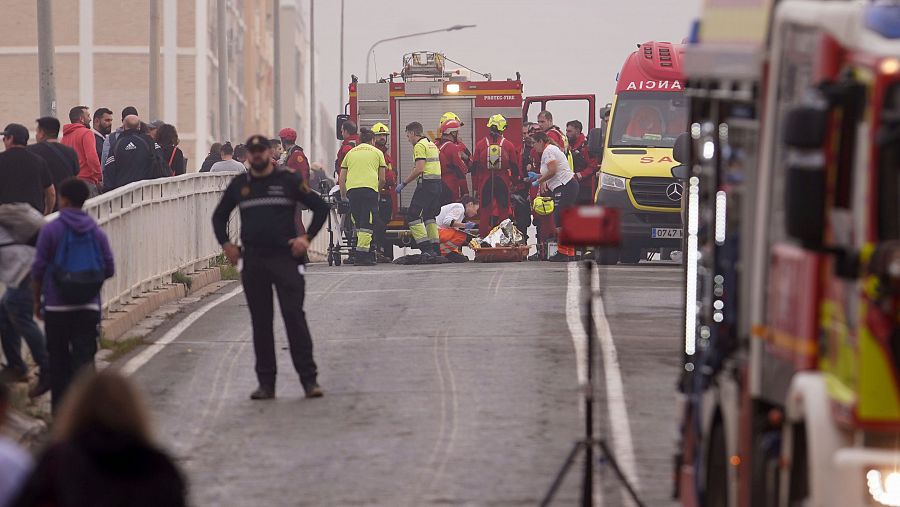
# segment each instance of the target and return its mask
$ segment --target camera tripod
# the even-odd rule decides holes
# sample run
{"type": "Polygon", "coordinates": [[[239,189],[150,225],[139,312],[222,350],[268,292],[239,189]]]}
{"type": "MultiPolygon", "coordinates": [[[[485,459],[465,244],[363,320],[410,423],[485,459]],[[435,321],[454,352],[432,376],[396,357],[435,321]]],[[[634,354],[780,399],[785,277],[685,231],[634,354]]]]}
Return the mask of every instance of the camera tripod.
{"type": "MultiPolygon", "coordinates": [[[[595,466],[595,450],[604,457],[636,506],[644,507],[633,487],[625,476],[609,448],[605,439],[594,435],[594,382],[595,344],[596,338],[594,330],[593,305],[595,297],[599,295],[594,293],[591,286],[595,265],[590,259],[583,262],[585,274],[582,278],[582,291],[586,316],[587,356],[587,379],[583,394],[585,421],[584,437],[576,441],[574,445],[541,503],[541,507],[549,507],[554,497],[575,461],[581,453],[585,453],[581,499],[581,507],[593,507],[593,496],[594,488],[593,481],[595,466]]],[[[603,279],[600,285],[602,291],[603,279]]]]}

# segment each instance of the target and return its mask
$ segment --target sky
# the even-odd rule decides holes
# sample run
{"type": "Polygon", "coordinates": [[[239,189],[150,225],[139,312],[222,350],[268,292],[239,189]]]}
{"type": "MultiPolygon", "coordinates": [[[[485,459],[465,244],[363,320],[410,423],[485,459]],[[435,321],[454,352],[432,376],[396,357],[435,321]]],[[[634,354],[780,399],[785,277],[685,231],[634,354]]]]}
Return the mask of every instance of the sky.
{"type": "MultiPolygon", "coordinates": [[[[418,0],[345,0],[344,76],[339,80],[341,0],[318,0],[316,4],[317,96],[332,112],[330,122],[338,110],[340,86],[346,87],[352,73],[364,80],[367,50],[378,39],[464,24],[475,24],[475,28],[385,43],[376,47],[374,65],[381,76],[400,70],[403,53],[421,50],[440,51],[449,58],[481,72],[491,73],[495,79],[514,78],[516,70],[521,73],[526,95],[590,93],[597,94],[601,105],[610,101],[618,71],[627,56],[639,43],[651,40],[679,42],[689,34],[691,22],[699,15],[702,0],[459,0],[452,2],[425,2],[418,0]]],[[[564,124],[568,112],[554,115],[564,124]]]]}

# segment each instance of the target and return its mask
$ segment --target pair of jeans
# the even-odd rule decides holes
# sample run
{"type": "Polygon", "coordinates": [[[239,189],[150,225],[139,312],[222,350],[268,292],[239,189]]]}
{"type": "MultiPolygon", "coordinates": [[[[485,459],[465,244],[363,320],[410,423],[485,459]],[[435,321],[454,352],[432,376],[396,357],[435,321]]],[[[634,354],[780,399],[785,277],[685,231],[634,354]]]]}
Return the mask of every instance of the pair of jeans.
{"type": "Polygon", "coordinates": [[[93,370],[99,335],[100,313],[94,310],[77,310],[75,311],[46,311],[44,316],[50,367],[51,401],[54,413],[58,407],[74,377],[83,370],[93,370]]]}
{"type": "Polygon", "coordinates": [[[44,335],[33,318],[33,295],[30,276],[25,278],[18,287],[8,287],[3,297],[0,301],[0,340],[8,369],[27,370],[27,367],[21,355],[21,344],[23,337],[30,350],[32,356],[42,375],[48,372],[48,366],[47,347],[44,335]]]}
{"type": "Polygon", "coordinates": [[[256,372],[260,386],[274,389],[277,371],[274,338],[274,328],[273,285],[277,294],[287,336],[292,362],[304,388],[309,389],[317,384],[317,367],[313,358],[313,344],[303,308],[305,292],[305,280],[299,269],[300,261],[292,257],[289,251],[260,253],[248,248],[245,252],[241,276],[246,298],[251,315],[254,349],[256,357],[256,372]]]}

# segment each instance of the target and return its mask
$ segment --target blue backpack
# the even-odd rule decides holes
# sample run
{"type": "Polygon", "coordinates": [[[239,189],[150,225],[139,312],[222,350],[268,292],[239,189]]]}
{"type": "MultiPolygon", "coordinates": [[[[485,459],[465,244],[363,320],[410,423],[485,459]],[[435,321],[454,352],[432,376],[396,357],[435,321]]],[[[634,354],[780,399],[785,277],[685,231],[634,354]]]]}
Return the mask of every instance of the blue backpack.
{"type": "Polygon", "coordinates": [[[58,247],[53,261],[52,276],[59,294],[65,303],[74,305],[90,303],[99,293],[105,280],[105,264],[99,247],[91,231],[80,234],[67,226],[66,232],[58,247]]]}

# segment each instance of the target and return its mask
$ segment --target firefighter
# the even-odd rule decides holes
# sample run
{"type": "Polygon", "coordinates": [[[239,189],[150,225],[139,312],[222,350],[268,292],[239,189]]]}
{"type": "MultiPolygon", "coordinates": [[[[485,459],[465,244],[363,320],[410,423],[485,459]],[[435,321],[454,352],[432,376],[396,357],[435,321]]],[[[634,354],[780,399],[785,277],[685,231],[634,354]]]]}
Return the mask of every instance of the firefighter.
{"type": "Polygon", "coordinates": [[[583,132],[583,126],[581,122],[577,120],[571,120],[566,125],[566,134],[570,149],[571,159],[573,165],[571,167],[579,184],[580,188],[578,200],[578,204],[592,204],[595,191],[595,178],[598,168],[598,164],[590,155],[588,151],[587,139],[583,132]]]}
{"type": "Polygon", "coordinates": [[[330,208],[298,175],[276,167],[272,160],[269,139],[255,134],[245,143],[249,152],[249,172],[235,176],[226,188],[212,218],[215,235],[230,263],[235,266],[243,258],[241,278],[251,317],[259,388],[250,395],[253,400],[274,399],[277,368],[273,327],[273,285],[277,294],[293,363],[307,397],[316,398],[324,395],[317,382],[317,368],[313,358],[313,345],[303,308],[305,289],[303,259],[312,239],[321,230],[330,208]],[[298,234],[293,223],[294,210],[299,202],[313,210],[313,218],[307,234],[298,234]],[[240,235],[243,248],[231,243],[228,232],[231,213],[237,207],[240,212],[240,235]]]}
{"type": "Polygon", "coordinates": [[[489,233],[492,228],[510,216],[511,212],[511,195],[513,176],[519,177],[519,166],[515,145],[503,136],[508,123],[501,114],[495,114],[488,119],[487,126],[490,134],[477,143],[474,158],[474,166],[478,176],[478,194],[480,198],[480,211],[479,215],[480,231],[483,235],[489,233]]]}
{"type": "Polygon", "coordinates": [[[528,171],[532,171],[533,167],[531,163],[531,153],[533,146],[533,141],[530,136],[531,130],[536,124],[529,122],[524,122],[522,128],[523,143],[517,155],[517,159],[520,165],[520,176],[513,179],[512,188],[513,193],[511,197],[512,201],[513,214],[516,225],[527,243],[529,238],[528,230],[532,223],[532,216],[530,192],[532,188],[531,184],[526,179],[528,171]]]}
{"type": "Polygon", "coordinates": [[[388,224],[399,209],[398,197],[394,190],[397,184],[396,175],[392,167],[392,161],[389,151],[389,140],[390,130],[387,125],[379,122],[372,126],[372,131],[374,135],[374,145],[381,150],[385,158],[386,166],[384,182],[380,190],[378,212],[375,217],[374,234],[374,242],[377,247],[382,249],[382,252],[375,251],[376,262],[387,263],[393,259],[393,245],[386,242],[386,229],[388,224]]]}
{"type": "Polygon", "coordinates": [[[465,195],[460,202],[448,204],[442,207],[437,219],[439,229],[440,249],[441,254],[451,262],[458,263],[468,262],[468,258],[459,252],[459,248],[466,244],[469,238],[465,231],[470,231],[475,228],[476,223],[468,221],[478,215],[479,205],[475,198],[465,195]]]}
{"type": "MultiPolygon", "coordinates": [[[[551,193],[553,197],[555,219],[558,226],[561,222],[560,217],[565,210],[576,205],[579,191],[579,183],[575,178],[564,152],[556,146],[545,132],[534,134],[534,149],[541,155],[540,175],[534,179],[533,185],[538,187],[542,193],[551,193]]],[[[557,253],[547,260],[558,262],[565,262],[575,260],[575,252],[573,247],[567,245],[559,244],[557,253]]]]}
{"type": "Polygon", "coordinates": [[[413,153],[415,164],[413,171],[395,188],[398,195],[409,184],[417,180],[417,187],[410,202],[407,213],[407,220],[411,234],[421,252],[423,263],[439,263],[444,261],[439,254],[439,232],[435,221],[440,209],[441,181],[441,168],[438,147],[424,135],[424,129],[420,122],[411,122],[405,129],[408,141],[413,145],[413,153]]]}
{"type": "Polygon", "coordinates": [[[461,157],[458,139],[459,130],[461,126],[459,120],[449,119],[440,125],[440,137],[436,144],[439,148],[441,165],[442,185],[441,205],[457,202],[468,193],[468,188],[466,178],[468,167],[461,157]]]}
{"type": "Polygon", "coordinates": [[[288,171],[300,174],[304,181],[308,182],[310,174],[310,164],[301,146],[295,144],[297,139],[297,132],[292,128],[287,127],[279,130],[279,137],[285,150],[283,164],[288,171]]]}
{"type": "Polygon", "coordinates": [[[343,160],[347,153],[359,144],[360,140],[360,136],[358,134],[358,127],[354,122],[347,120],[341,124],[342,143],[337,153],[334,168],[334,173],[337,177],[340,174],[343,160]]]}
{"type": "Polygon", "coordinates": [[[356,244],[354,262],[358,266],[375,266],[375,258],[371,250],[374,218],[378,211],[378,194],[383,185],[385,177],[386,163],[383,153],[373,145],[374,135],[371,130],[363,129],[359,138],[361,143],[350,150],[343,158],[339,179],[341,197],[349,200],[352,219],[354,223],[356,244]]]}
{"type": "MultiPolygon", "coordinates": [[[[471,167],[471,152],[464,142],[457,136],[455,142],[458,148],[459,153],[462,160],[467,167],[471,167]]],[[[465,125],[458,115],[452,112],[445,112],[440,119],[439,131],[441,125],[450,120],[455,120],[459,122],[460,127],[465,125]]],[[[462,193],[468,193],[467,191],[462,193]]]]}

